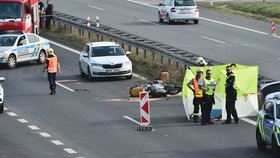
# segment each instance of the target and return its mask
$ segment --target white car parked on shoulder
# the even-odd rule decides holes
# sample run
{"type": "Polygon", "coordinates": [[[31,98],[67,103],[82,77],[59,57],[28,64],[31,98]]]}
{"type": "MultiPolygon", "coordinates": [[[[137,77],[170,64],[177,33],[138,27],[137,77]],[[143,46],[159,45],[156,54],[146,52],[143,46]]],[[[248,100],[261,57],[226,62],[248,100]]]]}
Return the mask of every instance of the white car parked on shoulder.
{"type": "Polygon", "coordinates": [[[168,23],[172,23],[175,21],[184,21],[188,22],[193,20],[194,24],[198,24],[199,20],[199,11],[197,6],[194,0],[165,0],[164,2],[159,4],[159,10],[158,12],[159,22],[162,22],[167,19],[168,23]]]}
{"type": "Polygon", "coordinates": [[[28,33],[24,34],[6,34],[0,35],[0,63],[5,64],[7,64],[10,69],[15,68],[18,62],[35,61],[36,61],[40,64],[41,64],[45,61],[46,57],[46,51],[49,47],[50,49],[49,41],[35,34],[31,33],[28,33]]]}
{"type": "MultiPolygon", "coordinates": [[[[3,113],[4,109],[4,90],[1,85],[0,83],[0,113],[3,113]]],[[[5,79],[6,78],[0,77],[0,82],[3,82],[5,79]]]]}
{"type": "Polygon", "coordinates": [[[85,45],[83,50],[80,55],[79,63],[79,67],[80,73],[82,76],[87,75],[88,79],[92,80],[97,77],[118,77],[123,76],[127,78],[127,79],[131,79],[132,77],[132,63],[128,57],[127,56],[132,52],[127,52],[125,53],[123,49],[118,44],[111,42],[91,42],[93,43],[88,43],[85,45]]]}

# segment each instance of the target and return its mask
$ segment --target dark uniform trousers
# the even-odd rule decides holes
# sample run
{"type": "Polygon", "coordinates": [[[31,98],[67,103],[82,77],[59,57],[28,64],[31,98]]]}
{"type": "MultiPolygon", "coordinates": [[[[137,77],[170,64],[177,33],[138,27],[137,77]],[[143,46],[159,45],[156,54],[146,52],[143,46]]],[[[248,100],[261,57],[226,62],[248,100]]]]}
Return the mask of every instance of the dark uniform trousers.
{"type": "Polygon", "coordinates": [[[214,95],[211,95],[203,94],[202,107],[201,105],[202,118],[201,122],[202,124],[204,123],[208,123],[212,121],[210,120],[211,118],[210,116],[212,109],[214,101],[214,95]]]}
{"type": "Polygon", "coordinates": [[[56,82],[55,84],[56,78],[56,73],[48,73],[48,79],[50,87],[49,87],[51,91],[51,92],[55,92],[56,88],[56,82]]]}
{"type": "Polygon", "coordinates": [[[226,94],[226,106],[227,118],[226,122],[231,122],[231,114],[234,118],[235,122],[238,122],[238,117],[237,112],[235,107],[235,103],[237,99],[237,92],[235,89],[233,90],[229,93],[226,94]]]}
{"type": "Polygon", "coordinates": [[[198,117],[200,106],[202,102],[202,98],[200,98],[194,97],[193,102],[194,108],[193,112],[193,116],[194,122],[197,122],[198,121],[198,117]]]}

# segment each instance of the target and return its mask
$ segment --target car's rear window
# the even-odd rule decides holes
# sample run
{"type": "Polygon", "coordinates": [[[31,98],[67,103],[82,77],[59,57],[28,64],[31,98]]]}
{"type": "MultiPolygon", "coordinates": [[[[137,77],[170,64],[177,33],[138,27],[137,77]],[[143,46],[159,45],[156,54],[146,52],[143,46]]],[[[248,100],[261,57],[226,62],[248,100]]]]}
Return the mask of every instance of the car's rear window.
{"type": "Polygon", "coordinates": [[[0,47],[7,46],[13,46],[17,38],[16,36],[1,36],[0,39],[0,47]]]}
{"type": "Polygon", "coordinates": [[[124,51],[122,50],[123,49],[117,46],[102,46],[100,47],[94,47],[92,48],[92,52],[91,56],[93,57],[108,56],[120,56],[125,55],[124,51]]]}
{"type": "Polygon", "coordinates": [[[269,94],[277,92],[280,92],[280,83],[275,83],[277,84],[273,84],[266,87],[262,90],[262,93],[264,98],[269,94]]]}
{"type": "Polygon", "coordinates": [[[174,2],[174,6],[195,6],[195,4],[193,0],[175,0],[174,2]]]}

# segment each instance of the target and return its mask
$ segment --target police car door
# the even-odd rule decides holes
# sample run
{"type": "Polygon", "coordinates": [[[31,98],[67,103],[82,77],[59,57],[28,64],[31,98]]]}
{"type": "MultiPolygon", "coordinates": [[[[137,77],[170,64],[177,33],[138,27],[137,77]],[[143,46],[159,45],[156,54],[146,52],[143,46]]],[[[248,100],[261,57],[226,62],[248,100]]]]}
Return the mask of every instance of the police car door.
{"type": "Polygon", "coordinates": [[[29,53],[28,57],[31,59],[33,59],[33,60],[38,58],[37,55],[38,57],[40,47],[39,38],[32,34],[28,34],[26,35],[29,43],[29,45],[28,49],[29,53]]]}
{"type": "Polygon", "coordinates": [[[17,61],[24,61],[28,59],[29,50],[28,46],[28,42],[26,37],[25,35],[21,35],[17,43],[17,49],[16,47],[17,53],[17,61]]]}
{"type": "Polygon", "coordinates": [[[271,137],[273,132],[274,116],[274,105],[272,101],[268,101],[264,103],[264,109],[265,113],[264,118],[264,137],[267,142],[271,143],[271,137]]]}

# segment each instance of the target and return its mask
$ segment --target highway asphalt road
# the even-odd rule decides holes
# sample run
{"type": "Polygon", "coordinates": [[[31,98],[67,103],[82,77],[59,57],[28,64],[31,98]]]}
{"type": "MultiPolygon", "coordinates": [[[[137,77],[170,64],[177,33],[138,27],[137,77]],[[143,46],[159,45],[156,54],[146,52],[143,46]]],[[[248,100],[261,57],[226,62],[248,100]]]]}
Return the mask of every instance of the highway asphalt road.
{"type": "Polygon", "coordinates": [[[134,102],[131,98],[128,102],[128,87],[141,80],[134,77],[130,81],[121,78],[103,79],[92,82],[80,77],[78,70],[78,54],[53,45],[62,66],[62,74],[57,78],[60,84],[57,89],[57,94],[53,96],[49,95],[47,77],[42,72],[42,66],[32,62],[21,64],[15,69],[10,70],[1,67],[0,76],[7,78],[3,84],[6,98],[5,105],[6,109],[4,113],[0,115],[0,158],[19,158],[26,157],[31,158],[36,157],[45,158],[49,157],[102,158],[168,158],[172,157],[181,158],[191,157],[200,158],[215,158],[220,157],[237,158],[260,158],[273,156],[270,152],[259,152],[256,147],[255,134],[255,126],[243,121],[238,124],[224,125],[217,121],[214,125],[203,126],[187,121],[183,107],[181,97],[171,97],[150,102],[151,108],[151,123],[154,131],[138,131],[139,125],[131,120],[139,121],[139,102],[134,102]]]}
{"type": "MultiPolygon", "coordinates": [[[[260,74],[278,81],[280,77],[277,67],[280,66],[279,44],[280,36],[273,37],[269,35],[271,27],[269,23],[254,20],[238,16],[227,14],[217,12],[209,9],[199,8],[201,19],[198,25],[182,23],[174,24],[170,25],[166,23],[162,24],[158,23],[157,6],[141,3],[141,0],[81,0],[77,1],[73,0],[64,1],[58,0],[53,0],[55,10],[73,15],[81,18],[85,18],[89,16],[93,19],[98,15],[100,19],[100,23],[144,37],[153,40],[180,48],[212,59],[224,63],[237,63],[247,65],[259,65],[260,74]]],[[[280,30],[279,25],[275,30],[280,30]]],[[[152,1],[150,3],[156,3],[152,1]]]]}

